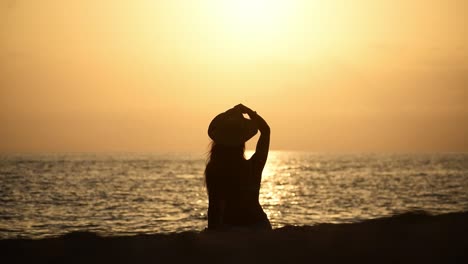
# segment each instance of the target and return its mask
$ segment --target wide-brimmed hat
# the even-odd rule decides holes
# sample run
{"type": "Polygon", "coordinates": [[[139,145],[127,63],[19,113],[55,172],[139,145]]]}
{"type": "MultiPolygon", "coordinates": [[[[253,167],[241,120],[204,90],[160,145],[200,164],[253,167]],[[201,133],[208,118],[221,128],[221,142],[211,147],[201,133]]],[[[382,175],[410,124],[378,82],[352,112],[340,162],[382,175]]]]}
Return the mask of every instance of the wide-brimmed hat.
{"type": "Polygon", "coordinates": [[[208,129],[208,134],[211,139],[216,143],[224,145],[232,146],[239,145],[244,143],[256,135],[258,128],[252,120],[247,119],[239,112],[231,109],[227,111],[216,116],[211,122],[208,129]]]}

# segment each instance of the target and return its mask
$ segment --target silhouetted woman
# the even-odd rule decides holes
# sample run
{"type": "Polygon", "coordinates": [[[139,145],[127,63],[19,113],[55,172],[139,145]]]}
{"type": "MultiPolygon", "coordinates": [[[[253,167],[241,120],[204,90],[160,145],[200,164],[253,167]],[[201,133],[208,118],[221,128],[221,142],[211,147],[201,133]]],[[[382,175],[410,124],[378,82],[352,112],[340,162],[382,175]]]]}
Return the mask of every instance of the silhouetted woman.
{"type": "Polygon", "coordinates": [[[267,160],[270,138],[270,128],[263,118],[246,106],[239,104],[233,108],[215,117],[209,126],[208,133],[213,140],[209,159],[205,171],[205,177],[209,200],[208,217],[208,230],[261,229],[271,229],[271,225],[259,202],[259,193],[263,168],[267,160]],[[255,154],[247,161],[244,156],[245,142],[256,134],[258,129],[261,134],[257,143],[255,154]],[[243,114],[247,114],[250,119],[243,118],[243,114]]]}

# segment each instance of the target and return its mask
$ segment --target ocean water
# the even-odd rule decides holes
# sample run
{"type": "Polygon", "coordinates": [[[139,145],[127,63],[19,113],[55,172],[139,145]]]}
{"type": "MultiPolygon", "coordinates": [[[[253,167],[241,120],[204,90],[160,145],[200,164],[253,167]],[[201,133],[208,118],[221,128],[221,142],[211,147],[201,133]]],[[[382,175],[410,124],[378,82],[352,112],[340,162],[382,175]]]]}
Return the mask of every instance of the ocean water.
{"type": "MultiPolygon", "coordinates": [[[[202,154],[61,154],[21,155],[0,155],[0,238],[15,238],[19,237],[36,238],[55,236],[74,231],[90,231],[109,236],[118,235],[144,234],[203,230],[207,224],[207,198],[203,175],[206,157],[202,154]]],[[[260,199],[262,205],[274,227],[289,225],[311,225],[319,223],[345,223],[386,216],[407,211],[424,210],[435,214],[468,210],[468,154],[327,154],[272,151],[264,171],[260,199]]]]}

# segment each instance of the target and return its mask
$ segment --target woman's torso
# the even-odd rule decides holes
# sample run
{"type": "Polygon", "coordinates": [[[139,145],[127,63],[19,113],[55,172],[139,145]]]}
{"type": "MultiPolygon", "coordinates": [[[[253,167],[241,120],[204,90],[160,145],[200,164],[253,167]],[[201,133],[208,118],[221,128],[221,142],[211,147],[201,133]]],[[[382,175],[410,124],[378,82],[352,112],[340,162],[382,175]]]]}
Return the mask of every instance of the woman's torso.
{"type": "Polygon", "coordinates": [[[224,208],[223,223],[227,225],[240,226],[257,225],[263,223],[270,223],[259,202],[259,194],[261,179],[261,170],[255,169],[255,160],[245,160],[240,164],[236,170],[232,170],[233,174],[228,176],[231,178],[225,184],[224,208]]]}

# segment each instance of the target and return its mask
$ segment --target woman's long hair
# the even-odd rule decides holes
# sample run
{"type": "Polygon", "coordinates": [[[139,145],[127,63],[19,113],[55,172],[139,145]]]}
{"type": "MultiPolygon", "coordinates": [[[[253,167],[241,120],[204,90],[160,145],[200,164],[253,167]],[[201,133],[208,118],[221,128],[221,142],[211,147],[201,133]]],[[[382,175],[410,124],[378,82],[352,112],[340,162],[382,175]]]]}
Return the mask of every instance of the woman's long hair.
{"type": "Polygon", "coordinates": [[[209,196],[214,193],[223,193],[226,195],[233,186],[238,180],[241,165],[245,158],[244,154],[245,150],[245,144],[234,146],[229,146],[217,144],[213,141],[210,150],[205,171],[205,182],[209,196]]]}

